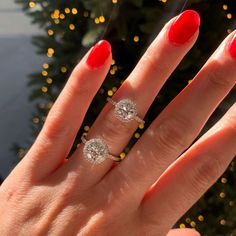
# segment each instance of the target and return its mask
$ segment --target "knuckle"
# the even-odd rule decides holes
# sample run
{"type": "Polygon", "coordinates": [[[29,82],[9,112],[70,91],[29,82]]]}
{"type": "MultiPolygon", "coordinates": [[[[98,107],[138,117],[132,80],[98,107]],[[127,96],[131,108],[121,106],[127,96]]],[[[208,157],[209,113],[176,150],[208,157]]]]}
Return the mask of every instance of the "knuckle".
{"type": "Polygon", "coordinates": [[[150,47],[145,54],[142,59],[142,62],[143,66],[149,68],[150,66],[151,70],[152,70],[156,72],[160,75],[160,73],[167,71],[169,71],[170,66],[168,62],[166,60],[162,60],[161,63],[157,63],[158,61],[156,57],[154,54],[155,49],[152,47],[150,47]]]}
{"type": "Polygon", "coordinates": [[[215,89],[224,90],[228,88],[228,87],[232,85],[232,82],[229,80],[227,75],[222,73],[222,72],[219,71],[219,69],[212,69],[209,73],[208,77],[208,81],[210,84],[211,87],[212,85],[215,89]]]}
{"type": "Polygon", "coordinates": [[[187,118],[184,118],[179,116],[175,116],[175,117],[163,119],[155,128],[154,133],[155,136],[153,140],[158,145],[154,145],[160,148],[162,148],[163,151],[170,152],[182,150],[186,148],[191,142],[193,137],[192,132],[191,130],[186,130],[186,128],[191,129],[190,127],[192,127],[190,122],[189,122],[187,118]]]}
{"type": "Polygon", "coordinates": [[[209,187],[211,185],[222,175],[224,170],[226,167],[217,154],[214,156],[215,155],[206,156],[202,156],[197,165],[194,166],[190,177],[188,181],[190,181],[191,185],[194,186],[193,191],[193,193],[198,194],[200,193],[198,192],[205,192],[209,187]]]}
{"type": "Polygon", "coordinates": [[[51,112],[53,113],[49,113],[47,118],[42,132],[44,136],[47,141],[54,140],[61,137],[68,136],[70,132],[70,126],[63,123],[61,117],[64,115],[57,112],[51,112]]]}
{"type": "Polygon", "coordinates": [[[90,87],[88,83],[88,81],[83,81],[81,77],[80,80],[80,81],[76,83],[77,82],[71,83],[69,84],[66,90],[67,96],[68,96],[73,99],[74,97],[78,97],[78,96],[82,97],[84,96],[86,97],[91,94],[90,87]]]}

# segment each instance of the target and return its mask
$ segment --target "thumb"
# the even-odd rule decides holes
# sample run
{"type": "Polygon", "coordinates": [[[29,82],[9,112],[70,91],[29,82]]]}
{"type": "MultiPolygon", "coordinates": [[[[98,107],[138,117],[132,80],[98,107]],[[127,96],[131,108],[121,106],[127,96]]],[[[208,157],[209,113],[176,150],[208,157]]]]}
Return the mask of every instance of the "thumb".
{"type": "Polygon", "coordinates": [[[194,229],[184,228],[186,229],[173,229],[168,232],[167,236],[201,236],[199,232],[198,232],[194,229]]]}

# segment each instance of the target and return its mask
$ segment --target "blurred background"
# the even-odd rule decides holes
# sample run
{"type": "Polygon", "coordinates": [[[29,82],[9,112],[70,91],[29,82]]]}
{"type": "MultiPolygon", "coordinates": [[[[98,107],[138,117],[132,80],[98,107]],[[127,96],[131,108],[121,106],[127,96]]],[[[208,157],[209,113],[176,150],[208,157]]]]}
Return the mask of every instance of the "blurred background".
{"type": "Polygon", "coordinates": [[[29,90],[27,87],[27,78],[28,74],[38,69],[41,65],[43,58],[36,54],[36,48],[32,45],[31,40],[32,35],[38,34],[42,31],[35,25],[30,24],[30,20],[22,11],[19,5],[10,0],[0,0],[0,69],[1,73],[0,78],[0,130],[0,148],[1,152],[0,157],[0,174],[4,179],[9,173],[9,172],[18,160],[17,154],[11,151],[13,142],[19,140],[23,143],[30,135],[30,130],[29,123],[34,106],[33,104],[28,101],[29,90]]]}
{"type": "MultiPolygon", "coordinates": [[[[92,104],[71,150],[72,154],[80,140],[82,132],[87,132],[104,105],[107,96],[113,95],[133,68],[150,43],[168,20],[182,11],[189,8],[197,10],[201,16],[200,36],[194,46],[184,59],[159,93],[145,118],[145,126],[139,126],[132,139],[120,155],[124,158],[130,149],[152,121],[164,108],[192,79],[219,44],[235,27],[235,20],[236,2],[231,0],[191,0],[187,1],[177,0],[73,0],[69,1],[55,0],[1,0],[0,5],[0,68],[1,72],[0,81],[0,109],[1,113],[0,132],[0,174],[2,182],[18,162],[24,157],[40,131],[47,115],[58,95],[65,84],[72,69],[88,49],[97,41],[103,38],[107,39],[112,45],[113,51],[113,62],[105,81],[94,99],[92,104]]],[[[236,183],[235,161],[232,161],[227,170],[204,196],[176,223],[175,227],[194,227],[204,235],[226,236],[236,236],[236,193],[235,189],[236,183]]],[[[207,123],[200,135],[212,126],[226,111],[235,101],[235,87],[219,106],[207,123]]]]}

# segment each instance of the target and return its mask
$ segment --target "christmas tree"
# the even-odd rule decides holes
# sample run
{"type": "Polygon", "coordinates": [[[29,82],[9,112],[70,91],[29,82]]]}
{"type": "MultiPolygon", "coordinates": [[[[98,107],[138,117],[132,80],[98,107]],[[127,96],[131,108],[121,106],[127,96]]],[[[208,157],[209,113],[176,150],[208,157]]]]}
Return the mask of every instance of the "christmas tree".
{"type": "MultiPolygon", "coordinates": [[[[92,124],[104,105],[107,96],[112,96],[131,71],[152,40],[170,18],[178,14],[184,9],[195,9],[200,13],[202,22],[199,37],[197,42],[159,93],[145,118],[145,127],[139,127],[130,143],[120,155],[124,156],[146,128],[173,98],[185,87],[200,69],[212,52],[216,49],[218,45],[232,30],[232,23],[235,18],[231,11],[236,8],[236,2],[228,0],[194,0],[190,1],[160,0],[74,0],[69,1],[57,0],[33,0],[29,1],[21,0],[16,0],[29,17],[45,31],[44,35],[33,38],[33,42],[36,46],[39,54],[47,55],[47,59],[39,72],[30,75],[28,84],[31,91],[30,100],[36,102],[35,112],[30,123],[32,130],[32,135],[29,139],[28,146],[22,147],[20,143],[15,143],[12,148],[22,158],[30,147],[41,129],[47,115],[54,102],[65,84],[73,68],[88,49],[97,41],[104,38],[111,43],[113,50],[113,63],[105,81],[94,99],[71,151],[72,154],[80,140],[81,134],[87,131],[92,124]]],[[[235,205],[236,191],[234,191],[236,175],[234,163],[233,161],[226,172],[215,184],[177,223],[176,227],[190,227],[195,228],[203,235],[226,235],[231,236],[236,235],[236,209],[235,205]]],[[[233,90],[213,115],[205,127],[204,131],[210,128],[214,122],[218,120],[230,103],[234,92],[233,90]]]]}

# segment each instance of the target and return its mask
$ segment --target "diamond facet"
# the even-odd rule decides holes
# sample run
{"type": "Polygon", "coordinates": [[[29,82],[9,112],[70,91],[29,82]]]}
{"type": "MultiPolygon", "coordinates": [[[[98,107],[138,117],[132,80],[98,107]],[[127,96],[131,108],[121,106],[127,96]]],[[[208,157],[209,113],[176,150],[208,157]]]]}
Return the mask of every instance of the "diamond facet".
{"type": "Polygon", "coordinates": [[[137,111],[136,104],[130,100],[128,99],[124,99],[115,104],[115,113],[116,117],[122,120],[123,121],[128,122],[132,120],[134,120],[137,115],[137,111]]]}
{"type": "Polygon", "coordinates": [[[90,161],[94,163],[98,164],[102,162],[107,158],[108,152],[108,148],[104,141],[103,140],[99,138],[94,138],[96,139],[92,139],[86,142],[84,147],[83,152],[86,158],[90,161]]]}

